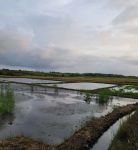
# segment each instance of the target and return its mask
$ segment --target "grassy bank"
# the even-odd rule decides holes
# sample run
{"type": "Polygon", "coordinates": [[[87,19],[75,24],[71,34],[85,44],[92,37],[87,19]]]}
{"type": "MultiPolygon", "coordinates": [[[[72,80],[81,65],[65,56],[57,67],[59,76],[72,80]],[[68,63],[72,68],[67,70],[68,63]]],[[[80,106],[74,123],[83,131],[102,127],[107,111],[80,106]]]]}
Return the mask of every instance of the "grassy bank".
{"type": "Polygon", "coordinates": [[[14,109],[14,95],[12,89],[11,91],[9,84],[8,86],[5,90],[5,88],[1,87],[0,92],[0,115],[12,114],[14,109]]]}
{"type": "Polygon", "coordinates": [[[109,150],[136,150],[138,149],[138,107],[134,115],[131,116],[127,121],[122,124],[121,125],[114,139],[113,140],[111,145],[110,146],[109,150]]]}

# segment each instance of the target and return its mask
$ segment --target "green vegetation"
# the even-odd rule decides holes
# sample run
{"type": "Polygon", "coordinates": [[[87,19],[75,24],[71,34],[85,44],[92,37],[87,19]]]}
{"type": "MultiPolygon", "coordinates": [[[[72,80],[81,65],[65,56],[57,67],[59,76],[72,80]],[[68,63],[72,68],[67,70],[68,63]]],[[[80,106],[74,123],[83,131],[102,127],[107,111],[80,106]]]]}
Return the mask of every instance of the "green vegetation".
{"type": "Polygon", "coordinates": [[[110,100],[111,96],[109,93],[104,92],[100,92],[98,96],[97,102],[98,101],[100,103],[106,103],[110,100]]]}
{"type": "Polygon", "coordinates": [[[110,146],[109,150],[136,150],[138,149],[138,107],[137,110],[134,115],[130,116],[127,121],[120,125],[120,127],[117,133],[110,146]]]}
{"type": "Polygon", "coordinates": [[[78,77],[82,76],[89,77],[93,76],[94,77],[120,77],[118,78],[123,77],[138,78],[135,76],[126,76],[115,74],[110,74],[94,73],[70,73],[54,72],[45,72],[33,71],[19,70],[15,70],[3,69],[1,70],[0,71],[0,75],[15,76],[29,75],[36,76],[46,76],[61,77],[78,77]]]}
{"type": "Polygon", "coordinates": [[[133,89],[138,90],[138,85],[128,85],[124,88],[129,89],[133,89]]]}
{"type": "Polygon", "coordinates": [[[9,84],[8,86],[5,90],[2,86],[1,88],[0,95],[0,115],[12,114],[14,109],[14,95],[12,89],[11,91],[9,84]]]}
{"type": "Polygon", "coordinates": [[[116,90],[112,89],[113,90],[106,88],[108,89],[101,89],[94,91],[96,93],[100,95],[102,95],[106,97],[107,95],[107,97],[112,96],[116,96],[130,98],[138,99],[138,93],[128,92],[124,92],[123,89],[116,90]]]}
{"type": "Polygon", "coordinates": [[[138,77],[132,76],[127,76],[119,75],[109,74],[91,73],[82,73],[84,74],[76,73],[69,73],[51,72],[36,72],[30,71],[18,70],[14,70],[2,69],[4,70],[0,70],[0,75],[6,77],[4,76],[10,77],[8,76],[17,77],[23,77],[30,78],[41,79],[56,80],[70,82],[91,82],[102,83],[117,84],[121,85],[130,84],[134,84],[134,85],[138,84],[138,77]]]}
{"type": "Polygon", "coordinates": [[[86,92],[84,96],[84,101],[89,104],[90,104],[90,103],[92,99],[92,94],[87,92],[86,92]]]}
{"type": "Polygon", "coordinates": [[[92,96],[94,96],[95,94],[97,102],[102,104],[103,103],[107,103],[113,96],[117,96],[122,97],[131,98],[138,99],[138,92],[126,91],[123,90],[127,89],[131,90],[132,89],[137,89],[138,87],[137,85],[134,85],[130,86],[132,85],[127,86],[129,85],[126,86],[114,88],[109,89],[111,88],[98,89],[93,91],[90,90],[86,91],[88,90],[83,90],[81,91],[85,93],[84,100],[85,101],[88,103],[90,103],[91,99],[92,101],[92,96]]]}
{"type": "Polygon", "coordinates": [[[93,94],[89,92],[85,92],[84,95],[84,101],[89,104],[90,104],[90,102],[94,99],[92,97],[96,96],[94,97],[96,97],[96,101],[100,104],[102,104],[106,103],[110,100],[112,96],[108,93],[104,92],[106,91],[102,91],[97,94],[93,94]]]}

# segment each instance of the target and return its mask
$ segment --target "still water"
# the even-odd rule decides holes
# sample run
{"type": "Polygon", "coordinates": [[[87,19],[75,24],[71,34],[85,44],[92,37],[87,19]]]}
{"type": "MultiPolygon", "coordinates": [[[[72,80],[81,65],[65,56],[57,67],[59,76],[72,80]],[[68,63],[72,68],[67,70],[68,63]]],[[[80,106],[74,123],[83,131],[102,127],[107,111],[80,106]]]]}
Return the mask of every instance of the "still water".
{"type": "Polygon", "coordinates": [[[0,81],[8,81],[22,83],[59,83],[60,81],[46,80],[35,79],[23,78],[0,78],[0,81]]]}
{"type": "Polygon", "coordinates": [[[102,88],[112,87],[116,85],[110,84],[96,83],[82,82],[80,83],[68,83],[60,84],[56,84],[58,88],[59,87],[60,87],[68,89],[76,89],[80,90],[83,89],[88,90],[92,90],[102,88]]]}
{"type": "MultiPolygon", "coordinates": [[[[42,141],[49,144],[58,144],[62,143],[65,139],[69,138],[73,133],[84,125],[86,121],[87,121],[93,117],[99,117],[104,115],[112,111],[115,106],[121,106],[134,103],[138,100],[131,99],[114,97],[110,99],[108,103],[104,104],[99,104],[94,96],[89,104],[84,101],[84,95],[76,92],[70,92],[65,90],[45,89],[47,88],[33,87],[33,90],[29,85],[17,84],[11,84],[11,88],[14,90],[15,104],[15,110],[13,116],[9,116],[2,121],[0,125],[0,139],[4,139],[10,137],[21,135],[32,137],[34,139],[42,141]]],[[[3,87],[7,85],[2,84],[3,87]]]]}

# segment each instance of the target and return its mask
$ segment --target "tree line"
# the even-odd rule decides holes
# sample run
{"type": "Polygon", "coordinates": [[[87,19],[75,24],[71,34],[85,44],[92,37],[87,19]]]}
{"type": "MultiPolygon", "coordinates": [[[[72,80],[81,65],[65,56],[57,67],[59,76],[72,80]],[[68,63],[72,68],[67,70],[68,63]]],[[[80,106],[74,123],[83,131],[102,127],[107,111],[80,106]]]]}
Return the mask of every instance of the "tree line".
{"type": "Polygon", "coordinates": [[[111,74],[95,73],[70,73],[54,72],[46,72],[34,71],[18,70],[2,69],[0,71],[0,75],[7,76],[45,76],[60,77],[119,77],[117,78],[124,77],[129,77],[138,78],[135,76],[127,76],[115,74],[111,74]]]}

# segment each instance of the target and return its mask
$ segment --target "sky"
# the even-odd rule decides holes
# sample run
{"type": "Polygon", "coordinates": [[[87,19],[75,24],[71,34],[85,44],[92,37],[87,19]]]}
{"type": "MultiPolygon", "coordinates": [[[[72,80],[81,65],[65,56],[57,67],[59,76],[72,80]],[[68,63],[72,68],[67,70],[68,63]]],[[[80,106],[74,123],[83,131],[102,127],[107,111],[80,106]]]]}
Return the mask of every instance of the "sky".
{"type": "Polygon", "coordinates": [[[83,73],[83,72],[100,73],[108,73],[130,75],[134,75],[138,76],[138,0],[0,0],[0,68],[21,69],[44,71],[78,72],[83,73]]]}

